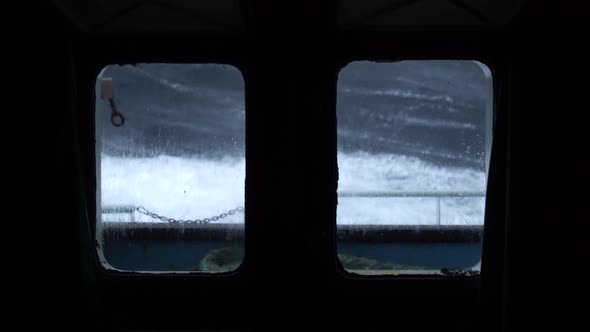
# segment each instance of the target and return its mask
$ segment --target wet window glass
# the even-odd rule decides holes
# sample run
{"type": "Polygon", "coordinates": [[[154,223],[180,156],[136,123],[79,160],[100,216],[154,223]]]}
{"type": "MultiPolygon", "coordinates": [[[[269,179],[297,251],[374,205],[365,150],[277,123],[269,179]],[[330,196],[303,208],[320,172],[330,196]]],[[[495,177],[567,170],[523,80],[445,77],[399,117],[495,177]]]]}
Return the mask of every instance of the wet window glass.
{"type": "Polygon", "coordinates": [[[123,271],[159,272],[228,272],[236,269],[242,263],[244,234],[245,128],[244,82],[240,71],[234,66],[217,64],[141,64],[137,65],[108,65],[99,73],[96,84],[96,165],[97,191],[96,239],[101,262],[106,268],[123,271]]]}
{"type": "Polygon", "coordinates": [[[479,275],[487,177],[491,145],[493,101],[492,79],[489,69],[481,63],[474,61],[429,60],[425,61],[376,62],[364,61],[353,62],[341,69],[338,80],[337,115],[339,175],[337,217],[338,255],[343,268],[348,272],[365,275],[396,274],[479,275]]]}

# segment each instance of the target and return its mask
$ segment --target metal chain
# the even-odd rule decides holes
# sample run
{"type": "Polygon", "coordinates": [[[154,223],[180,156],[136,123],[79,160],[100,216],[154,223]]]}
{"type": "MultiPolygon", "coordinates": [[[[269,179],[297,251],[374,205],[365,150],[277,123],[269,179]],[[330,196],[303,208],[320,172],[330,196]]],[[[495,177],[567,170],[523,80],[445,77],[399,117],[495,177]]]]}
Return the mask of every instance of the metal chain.
{"type": "Polygon", "coordinates": [[[244,212],[244,207],[237,207],[233,209],[227,211],[218,215],[202,219],[196,219],[192,220],[188,219],[178,219],[162,216],[148,210],[142,206],[136,207],[136,211],[140,213],[148,216],[155,219],[166,222],[176,224],[176,223],[197,224],[204,224],[219,220],[235,214],[239,212],[244,212]]]}

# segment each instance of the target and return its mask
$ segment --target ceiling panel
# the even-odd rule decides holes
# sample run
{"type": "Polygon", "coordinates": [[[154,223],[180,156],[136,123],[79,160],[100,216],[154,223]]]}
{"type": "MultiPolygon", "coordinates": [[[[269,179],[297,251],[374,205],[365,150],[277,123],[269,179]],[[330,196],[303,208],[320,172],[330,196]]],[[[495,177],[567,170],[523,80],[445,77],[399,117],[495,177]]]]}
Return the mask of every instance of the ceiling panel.
{"type": "Polygon", "coordinates": [[[85,31],[102,32],[185,31],[243,31],[243,20],[240,14],[239,0],[161,0],[157,1],[141,0],[91,0],[87,1],[71,0],[54,0],[53,2],[75,23],[85,31]]]}
{"type": "Polygon", "coordinates": [[[510,20],[524,5],[525,0],[393,0],[367,0],[363,1],[347,0],[341,0],[339,8],[339,28],[346,30],[388,29],[411,28],[459,28],[478,29],[497,28],[507,24],[510,20]]]}

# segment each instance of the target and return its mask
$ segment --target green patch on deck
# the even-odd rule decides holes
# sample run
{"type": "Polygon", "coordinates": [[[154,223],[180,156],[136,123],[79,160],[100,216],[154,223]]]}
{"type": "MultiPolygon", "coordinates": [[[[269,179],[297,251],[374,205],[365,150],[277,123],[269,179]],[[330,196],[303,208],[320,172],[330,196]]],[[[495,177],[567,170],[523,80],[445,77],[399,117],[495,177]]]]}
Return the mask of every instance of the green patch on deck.
{"type": "MultiPolygon", "coordinates": [[[[223,247],[225,248],[216,249],[209,251],[201,261],[198,266],[194,266],[191,270],[205,272],[229,272],[237,269],[243,261],[244,251],[242,247],[223,247]]],[[[370,258],[345,254],[338,254],[341,264],[346,270],[357,271],[369,271],[378,270],[382,271],[413,270],[425,270],[425,267],[406,265],[389,262],[384,262],[370,258]]]]}

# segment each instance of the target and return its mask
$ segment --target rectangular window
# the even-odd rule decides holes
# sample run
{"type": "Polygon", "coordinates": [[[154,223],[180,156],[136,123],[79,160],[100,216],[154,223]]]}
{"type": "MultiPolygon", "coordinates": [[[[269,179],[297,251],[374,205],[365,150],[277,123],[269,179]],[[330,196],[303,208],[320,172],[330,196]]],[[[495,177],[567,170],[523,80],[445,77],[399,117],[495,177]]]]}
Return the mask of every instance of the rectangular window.
{"type": "Polygon", "coordinates": [[[106,268],[122,271],[163,272],[228,272],[234,270],[241,264],[243,255],[245,163],[245,120],[244,83],[240,71],[233,66],[216,64],[142,64],[138,65],[109,65],[102,70],[96,81],[96,138],[97,216],[96,233],[99,257],[106,268]]]}
{"type": "Polygon", "coordinates": [[[348,272],[367,275],[402,274],[478,275],[480,268],[482,231],[484,222],[485,198],[492,130],[493,94],[491,73],[485,65],[476,61],[431,60],[427,61],[374,62],[364,61],[353,62],[344,67],[339,74],[337,107],[338,125],[338,155],[339,175],[337,217],[338,255],[343,268],[348,272]]]}

